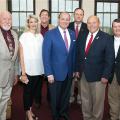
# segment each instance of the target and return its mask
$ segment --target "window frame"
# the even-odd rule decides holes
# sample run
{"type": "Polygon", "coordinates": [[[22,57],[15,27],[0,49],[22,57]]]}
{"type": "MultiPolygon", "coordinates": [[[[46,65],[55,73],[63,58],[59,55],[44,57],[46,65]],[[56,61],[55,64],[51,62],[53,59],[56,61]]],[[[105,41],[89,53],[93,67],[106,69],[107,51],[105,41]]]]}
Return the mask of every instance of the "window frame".
{"type": "MultiPolygon", "coordinates": [[[[19,10],[17,11],[18,10],[14,11],[12,9],[12,0],[8,0],[8,10],[12,15],[12,11],[14,13],[18,13],[19,15],[19,22],[18,31],[19,35],[21,31],[20,30],[21,26],[20,25],[20,13],[27,13],[25,14],[33,12],[34,15],[35,13],[35,0],[33,0],[33,10],[31,11],[26,11],[28,10],[22,11],[19,10]]],[[[20,0],[19,1],[19,9],[20,7],[20,0]]],[[[28,1],[30,0],[25,0],[28,1]]],[[[26,5],[27,7],[27,2],[26,5]]]]}
{"type": "MultiPolygon", "coordinates": [[[[54,13],[60,13],[58,12],[52,12],[52,0],[49,0],[49,6],[50,18],[50,24],[51,22],[51,14],[54,13]]],[[[82,0],[79,0],[79,8],[83,7],[82,6],[82,0]]],[[[70,12],[68,13],[72,13],[74,12],[70,12]]]]}
{"type": "MultiPolygon", "coordinates": [[[[119,13],[120,9],[120,0],[95,0],[95,7],[94,12],[96,16],[97,14],[97,13],[101,14],[100,13],[104,15],[104,14],[109,13],[111,14],[116,13],[118,14],[118,18],[120,18],[120,11],[119,13]],[[110,12],[112,11],[109,12],[97,12],[97,2],[106,3],[118,3],[118,12],[110,12]]],[[[112,34],[112,30],[110,25],[110,29],[107,31],[105,29],[105,28],[104,24],[103,26],[104,22],[101,24],[101,29],[102,27],[103,31],[105,30],[105,32],[107,32],[110,34],[112,34]]],[[[110,17],[110,22],[112,22],[111,19],[110,17]]],[[[104,21],[104,17],[103,16],[103,21],[104,21]]]]}

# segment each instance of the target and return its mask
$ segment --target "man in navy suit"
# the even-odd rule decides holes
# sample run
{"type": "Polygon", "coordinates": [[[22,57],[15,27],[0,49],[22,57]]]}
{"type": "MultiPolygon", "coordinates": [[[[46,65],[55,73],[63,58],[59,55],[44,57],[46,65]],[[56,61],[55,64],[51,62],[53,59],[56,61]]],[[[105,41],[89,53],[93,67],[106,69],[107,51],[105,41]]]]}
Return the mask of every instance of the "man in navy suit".
{"type": "MultiPolygon", "coordinates": [[[[76,39],[77,41],[80,40],[84,33],[88,32],[87,25],[87,24],[83,22],[84,14],[84,10],[80,8],[76,8],[74,11],[74,22],[72,22],[70,23],[68,28],[74,31],[75,31],[76,35],[76,39]]],[[[74,91],[76,84],[78,88],[78,93],[76,97],[77,97],[77,103],[80,104],[81,104],[81,96],[80,83],[80,79],[75,79],[74,77],[71,89],[71,92],[70,103],[74,102],[75,98],[74,93],[75,95],[74,91]]]]}
{"type": "Polygon", "coordinates": [[[58,18],[58,27],[55,28],[49,31],[45,34],[43,45],[43,58],[45,73],[48,78],[50,92],[50,96],[51,100],[50,99],[52,112],[53,118],[53,120],[59,120],[60,118],[64,118],[64,120],[69,120],[68,113],[69,102],[70,94],[70,90],[72,82],[72,78],[74,69],[74,65],[75,47],[75,33],[67,28],[70,22],[70,17],[69,13],[65,12],[61,12],[58,18]]]}
{"type": "Polygon", "coordinates": [[[89,32],[86,34],[85,32],[83,35],[76,45],[77,50],[76,55],[77,56],[76,61],[76,71],[78,71],[76,74],[77,77],[81,77],[81,90],[82,108],[83,116],[84,120],[102,120],[104,108],[105,88],[108,81],[112,74],[112,70],[114,62],[114,50],[113,41],[111,37],[111,36],[104,32],[103,32],[99,29],[100,27],[100,22],[98,17],[96,16],[90,16],[87,21],[87,25],[89,32]]]}
{"type": "Polygon", "coordinates": [[[108,97],[110,108],[110,120],[119,120],[120,118],[120,18],[113,20],[112,24],[113,36],[114,45],[115,55],[115,63],[113,72],[113,76],[111,80],[108,89],[109,87],[108,92],[108,97]]]}

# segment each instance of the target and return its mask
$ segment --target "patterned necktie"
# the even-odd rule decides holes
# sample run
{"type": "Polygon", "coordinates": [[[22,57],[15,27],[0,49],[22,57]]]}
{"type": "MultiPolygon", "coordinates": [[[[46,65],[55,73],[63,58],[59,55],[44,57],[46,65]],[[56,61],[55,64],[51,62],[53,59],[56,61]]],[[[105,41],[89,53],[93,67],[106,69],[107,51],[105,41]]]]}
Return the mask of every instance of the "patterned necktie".
{"type": "Polygon", "coordinates": [[[7,33],[8,46],[11,58],[12,56],[13,58],[14,52],[14,48],[12,43],[12,39],[10,35],[7,33]]]}
{"type": "Polygon", "coordinates": [[[75,30],[76,38],[77,40],[78,36],[78,31],[79,33],[78,29],[78,25],[77,25],[75,30]]]}
{"type": "Polygon", "coordinates": [[[64,39],[65,45],[68,51],[68,39],[67,38],[66,31],[64,31],[64,39]]]}
{"type": "Polygon", "coordinates": [[[91,36],[87,45],[85,49],[85,53],[87,56],[88,53],[93,40],[93,34],[91,34],[91,36]]]}

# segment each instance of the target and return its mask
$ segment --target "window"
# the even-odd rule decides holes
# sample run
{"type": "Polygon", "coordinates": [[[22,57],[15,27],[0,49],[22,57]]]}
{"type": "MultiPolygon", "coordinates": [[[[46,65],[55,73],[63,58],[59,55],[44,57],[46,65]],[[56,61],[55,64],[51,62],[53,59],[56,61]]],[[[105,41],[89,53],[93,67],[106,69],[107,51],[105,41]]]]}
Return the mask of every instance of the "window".
{"type": "Polygon", "coordinates": [[[13,23],[12,25],[14,30],[16,30],[16,32],[21,33],[23,30],[25,26],[27,16],[30,14],[34,14],[35,12],[35,1],[33,0],[9,0],[8,3],[8,9],[12,14],[12,23],[13,23]]]}
{"type": "Polygon", "coordinates": [[[96,9],[95,7],[95,13],[100,19],[101,25],[101,29],[102,27],[103,31],[110,33],[111,33],[111,29],[112,21],[117,18],[120,17],[119,8],[120,10],[120,0],[104,0],[104,3],[103,0],[96,0],[96,6],[95,4],[96,9]]]}
{"type": "MultiPolygon", "coordinates": [[[[57,25],[57,21],[58,15],[61,11],[66,11],[70,13],[72,15],[73,12],[75,8],[81,7],[81,0],[49,0],[49,10],[51,14],[51,21],[50,21],[53,25],[57,25]]],[[[73,16],[70,18],[73,19],[73,16]]]]}

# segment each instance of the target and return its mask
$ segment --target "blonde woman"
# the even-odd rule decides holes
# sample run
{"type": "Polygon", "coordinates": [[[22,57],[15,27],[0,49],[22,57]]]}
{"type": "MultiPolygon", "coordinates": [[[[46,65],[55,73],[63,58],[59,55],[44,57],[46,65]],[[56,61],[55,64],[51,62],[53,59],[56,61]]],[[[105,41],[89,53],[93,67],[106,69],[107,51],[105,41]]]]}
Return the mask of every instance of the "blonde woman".
{"type": "Polygon", "coordinates": [[[29,15],[29,16],[27,20],[27,28],[25,32],[21,35],[19,40],[20,42],[19,50],[20,52],[20,59],[21,71],[22,75],[21,76],[21,80],[24,84],[23,100],[24,106],[24,110],[26,111],[26,115],[28,120],[35,120],[36,118],[32,111],[32,106],[33,102],[36,92],[40,92],[38,91],[36,91],[39,84],[41,80],[40,79],[40,75],[44,74],[43,64],[42,57],[42,52],[43,36],[37,31],[38,27],[38,19],[37,17],[33,15],[29,15]]]}

